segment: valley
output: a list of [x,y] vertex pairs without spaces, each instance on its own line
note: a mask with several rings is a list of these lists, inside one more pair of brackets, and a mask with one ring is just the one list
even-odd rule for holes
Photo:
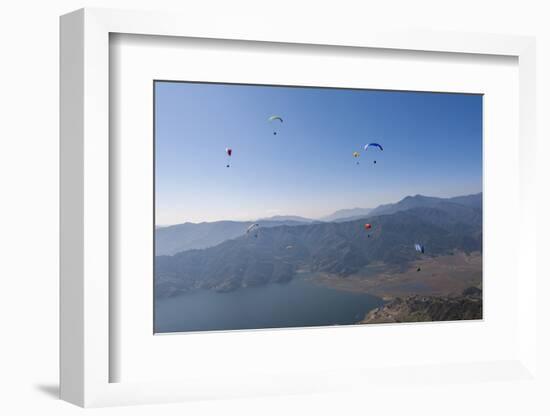
[[[327,324],[399,322],[454,319],[462,313],[465,319],[481,319],[482,261],[483,251],[481,194],[448,199],[416,196],[366,211],[363,218],[354,218],[359,209],[339,211],[330,222],[289,216],[263,219],[258,222],[223,222],[192,224],[188,223],[156,230],[158,242],[164,239],[162,250],[175,250],[184,246],[193,247],[170,255],[155,256],[155,307],[162,326],[158,326],[159,332],[257,327],[313,326]],[[252,234],[246,231],[251,224],[257,224]],[[257,314],[256,321],[250,315]],[[417,251],[421,244],[423,252]]]
[[387,300],[391,300],[397,297],[407,296],[416,294],[423,295],[441,296],[458,295],[468,288],[473,287],[481,288],[482,280],[482,256],[480,252],[468,254],[461,252],[457,252],[450,255],[446,255],[435,257],[428,257],[411,262],[406,270],[382,264],[374,264],[367,266],[358,273],[343,279],[336,275],[323,274],[315,278],[318,283],[341,290],[373,294]]

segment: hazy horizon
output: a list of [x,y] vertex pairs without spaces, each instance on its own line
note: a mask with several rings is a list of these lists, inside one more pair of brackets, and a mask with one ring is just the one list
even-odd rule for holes
[[195,222],[191,221],[185,221],[167,224],[163,224],[157,223],[156,226],[161,227],[166,227],[186,223],[193,223],[197,224],[206,222],[229,221],[234,221],[251,222],[280,216],[283,217],[301,217],[312,220],[321,221],[323,218],[342,210],[365,209],[374,209],[380,206],[380,205],[396,203],[409,196],[413,197],[419,195],[424,197],[447,198],[475,195],[482,193],[482,191],[472,193],[444,196],[424,195],[418,194],[410,195],[406,195],[396,200],[392,201],[384,202],[375,206],[353,207],[343,207],[326,213],[318,217],[309,217],[292,213],[275,214],[270,216],[251,218],[222,218],[211,221],[199,221]]
[[[197,223],[227,220],[246,221],[281,215],[288,215],[319,219],[341,209],[372,208],[418,194],[445,198],[482,192],[482,99],[480,95],[336,89],[157,82],[155,88],[156,225],[163,226],[191,222]],[[277,135],[273,135],[273,123],[267,122],[270,115],[279,115],[284,118]],[[378,141],[384,148],[384,152],[363,152],[363,145]],[[225,147],[232,147],[231,167],[226,169]],[[352,155],[353,151],[361,152],[358,165]]]

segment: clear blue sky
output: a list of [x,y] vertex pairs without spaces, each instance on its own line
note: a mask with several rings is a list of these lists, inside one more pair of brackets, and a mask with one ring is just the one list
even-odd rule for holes
[[[160,225],[228,219],[243,220],[279,215],[298,215],[317,218],[343,208],[372,207],[417,194],[446,197],[480,192],[482,188],[482,96],[475,95],[333,89],[155,82],[156,144],[156,223]],[[376,141],[384,147],[384,152],[363,152],[363,145]],[[267,122],[270,115],[279,115],[285,120],[273,136],[273,122]],[[232,147],[231,167],[226,169],[225,147]],[[359,166],[351,154],[360,150]]]

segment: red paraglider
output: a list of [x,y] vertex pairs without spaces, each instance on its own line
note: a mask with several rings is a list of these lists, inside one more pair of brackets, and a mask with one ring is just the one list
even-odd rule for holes
[[225,151],[227,155],[227,162],[226,167],[229,168],[230,166],[230,160],[232,153],[232,149],[230,148],[226,148]]
[[[369,231],[372,227],[373,226],[369,223],[368,223],[364,225],[365,230]],[[370,238],[370,233],[366,236],[369,238]]]

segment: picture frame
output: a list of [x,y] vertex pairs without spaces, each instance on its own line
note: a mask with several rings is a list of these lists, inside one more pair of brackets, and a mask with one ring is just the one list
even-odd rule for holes
[[[159,13],[97,9],[83,9],[61,17],[61,193],[60,360],[61,398],[83,407],[193,400],[200,398],[239,397],[273,394],[319,393],[345,389],[375,380],[389,380],[393,377],[432,380],[436,377],[460,377],[474,383],[479,381],[472,373],[484,373],[482,379],[526,380],[536,376],[537,321],[531,318],[536,315],[536,255],[535,176],[535,121],[536,113],[535,42],[533,38],[503,35],[386,31],[376,28],[332,32],[320,27],[305,31],[298,27],[281,28],[268,22],[249,21],[245,18],[238,24],[215,18],[206,25],[188,16]],[[223,371],[215,381],[206,377],[189,377],[173,381],[169,379],[141,382],[114,381],[110,368],[121,358],[111,344],[121,328],[111,322],[117,307],[112,294],[118,290],[111,280],[117,261],[110,249],[115,218],[111,215],[114,198],[111,175],[116,169],[111,153],[110,137],[113,133],[111,116],[110,39],[113,33],[156,37],[158,41],[180,38],[217,39],[239,42],[254,42],[260,49],[263,44],[323,45],[339,51],[346,48],[430,52],[436,55],[466,54],[473,60],[482,55],[513,57],[518,60],[519,106],[519,190],[517,204],[521,217],[518,226],[518,269],[523,272],[517,293],[517,351],[506,360],[459,363],[445,362],[436,365],[419,362],[417,367],[371,370],[368,376],[358,368],[343,367],[324,370],[327,377],[320,377],[315,371],[297,374],[290,369],[253,378]],[[318,337],[317,332],[297,329],[295,334],[305,339]],[[260,335],[242,334],[230,342],[242,344],[245,338]]]

